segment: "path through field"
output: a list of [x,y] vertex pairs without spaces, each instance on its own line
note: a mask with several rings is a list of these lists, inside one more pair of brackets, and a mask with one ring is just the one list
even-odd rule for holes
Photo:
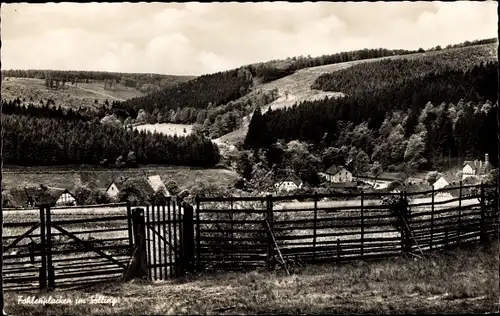
[[125,99],[118,98],[110,95],[109,94],[94,90],[88,89],[81,87],[76,87],[79,89],[89,92],[97,94],[102,96],[108,98],[119,101],[125,101]]

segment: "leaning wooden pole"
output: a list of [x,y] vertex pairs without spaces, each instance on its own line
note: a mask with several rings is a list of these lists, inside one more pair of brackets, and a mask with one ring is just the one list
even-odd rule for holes
[[[3,262],[4,256],[3,258],[4,248],[2,241],[0,248],[1,255],[0,260],[0,308],[2,312],[2,315],[6,315],[4,308],[4,291],[3,268]],[[0,187],[2,182],[3,159],[3,133],[2,124],[0,123]],[[3,240],[3,197],[0,197],[0,239]],[[2,106],[2,102],[0,102],[0,122],[2,122],[3,120],[2,114],[3,112]]]

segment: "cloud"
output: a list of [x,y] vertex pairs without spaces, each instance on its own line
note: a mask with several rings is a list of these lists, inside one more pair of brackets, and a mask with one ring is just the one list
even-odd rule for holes
[[334,3],[321,2],[291,3],[284,2],[252,3],[91,3],[6,4],[2,6],[2,65],[4,69],[74,69],[197,75],[224,70],[255,62],[304,55],[314,56],[357,49],[382,47],[413,49],[447,45],[468,40],[496,37],[497,21],[495,2],[462,2]]

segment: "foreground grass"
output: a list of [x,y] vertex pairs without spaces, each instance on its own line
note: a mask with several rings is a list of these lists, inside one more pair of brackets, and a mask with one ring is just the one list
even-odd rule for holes
[[444,252],[431,254],[426,259],[398,258],[367,262],[356,262],[340,265],[316,265],[297,269],[294,274],[288,276],[283,271],[215,274],[184,280],[151,283],[133,282],[103,286],[82,291],[56,292],[38,296],[68,299],[94,299],[101,295],[99,300],[87,304],[35,305],[17,303],[19,293],[6,293],[6,311],[13,315],[105,315],[184,314],[305,314],[380,313],[479,313],[499,311],[499,278],[498,273],[500,244],[496,241],[482,246],[470,246]]

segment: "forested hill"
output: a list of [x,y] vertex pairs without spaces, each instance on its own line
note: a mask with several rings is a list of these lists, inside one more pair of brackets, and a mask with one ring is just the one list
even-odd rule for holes
[[134,88],[142,92],[153,92],[194,78],[194,76],[183,76],[143,73],[123,73],[115,72],[93,71],[80,71],[76,70],[72,71],[46,70],[1,70],[2,79],[9,77],[23,78],[46,79],[52,78],[70,83],[79,82],[87,83],[95,81],[107,81],[120,83],[128,87]]
[[136,131],[101,123],[95,120],[91,121],[84,121],[65,116],[57,118],[38,117],[29,115],[4,115],[2,122],[4,132],[3,137],[3,158],[5,164],[27,166],[74,165],[74,164],[130,166],[153,164],[182,165],[203,167],[214,166],[219,160],[219,152],[217,146],[207,139],[196,135],[191,135],[186,137],[168,136]]
[[[296,71],[305,68],[361,60],[400,55],[407,55],[426,51],[422,49],[415,51],[396,49],[364,49],[314,57],[295,57],[284,60],[275,60],[267,62],[248,65],[232,70],[205,75],[196,78],[145,96],[135,98],[121,102],[114,102],[113,107],[119,112],[135,120],[140,110],[145,110],[144,116],[147,123],[177,123],[190,124],[194,123],[203,124],[208,117],[209,126],[223,116],[230,126],[232,121],[241,122],[242,117],[252,112],[255,107],[233,103],[239,99],[246,96],[256,85],[276,80],[291,75]],[[448,49],[490,43],[497,39],[488,39],[474,42],[468,42],[447,47]],[[443,49],[439,46],[428,50],[428,52],[439,51]],[[248,102],[254,106],[261,102]]]
[[449,157],[477,159],[489,153],[493,163],[497,164],[496,114],[498,110],[497,96],[498,78],[498,61],[486,62],[462,56],[459,58],[446,58],[407,60],[385,60],[359,65],[321,76],[313,83],[313,88],[328,91],[338,91],[346,93],[345,97],[302,102],[291,108],[269,111],[262,115],[254,115],[245,141],[247,148],[271,148],[276,140],[300,140],[312,143],[326,165],[333,162],[344,164],[351,159],[365,172],[370,164],[379,163],[386,169],[400,171],[436,167]]

